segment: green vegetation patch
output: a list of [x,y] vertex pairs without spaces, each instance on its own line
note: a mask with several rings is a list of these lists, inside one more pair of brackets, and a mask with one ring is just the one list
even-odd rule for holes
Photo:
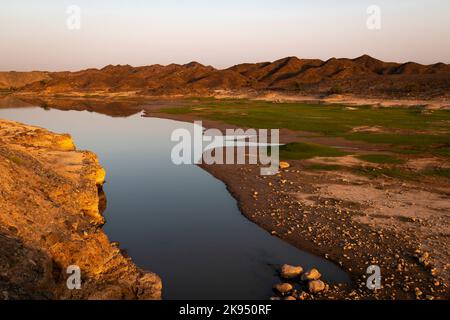
[[[320,136],[343,137],[349,140],[378,144],[385,144],[387,150],[406,154],[421,153],[429,153],[441,156],[450,157],[450,110],[428,110],[422,107],[410,108],[393,107],[385,108],[378,108],[367,106],[361,106],[349,108],[342,105],[333,105],[294,103],[276,103],[264,101],[254,101],[233,99],[219,100],[207,98],[209,99],[200,99],[188,106],[161,110],[162,113],[177,114],[183,114],[194,113],[203,118],[225,122],[242,128],[287,129],[298,131],[313,132]],[[378,131],[359,131],[354,129],[359,127],[378,128]]]
[[302,143],[290,143],[280,147],[280,158],[285,159],[297,160],[304,159],[308,159],[316,157],[338,157],[347,155],[347,153],[334,148],[323,145],[316,144]]
[[384,134],[376,133],[353,133],[351,134],[346,134],[345,137],[350,140],[356,140],[363,141],[371,143],[384,144],[397,145],[412,146],[417,148],[429,146],[433,145],[437,146],[448,143],[450,142],[450,135],[440,135],[418,134],[410,134],[382,133]]
[[385,176],[402,180],[417,180],[420,178],[420,174],[416,172],[399,168],[385,168],[363,167],[354,167],[350,170],[357,174],[364,175],[373,178],[379,178]]
[[421,173],[428,176],[435,176],[444,177],[450,179],[450,168],[429,168],[431,169],[426,169]]
[[445,145],[431,149],[431,153],[437,156],[440,156],[450,158],[450,145]]
[[313,164],[306,166],[306,169],[312,170],[327,171],[337,171],[342,169],[343,167],[339,165],[323,164]]
[[418,171],[409,170],[407,169],[394,167],[392,168],[385,168],[363,167],[354,167],[350,170],[357,174],[363,175],[374,178],[377,178],[385,176],[402,180],[408,180],[417,181],[424,177],[428,176],[432,176],[445,178],[450,179],[450,168],[430,168]]
[[195,112],[195,109],[193,109],[189,107],[179,107],[175,108],[171,108],[163,109],[159,110],[159,112],[176,115],[179,114],[187,114]]

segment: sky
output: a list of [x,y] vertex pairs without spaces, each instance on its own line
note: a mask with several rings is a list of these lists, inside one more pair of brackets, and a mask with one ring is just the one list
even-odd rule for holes
[[[55,71],[99,68],[109,64],[129,64],[135,66],[155,64],[186,63],[194,61],[220,68],[225,68],[243,62],[271,61],[289,56],[326,59],[333,57],[345,57],[352,58],[365,54],[387,61],[403,62],[412,61],[428,64],[439,62],[450,63],[450,0],[280,0],[71,0],[0,0],[0,71],[20,71],[42,70]],[[376,5],[380,10],[380,29],[368,29],[367,20],[374,17],[366,12],[370,5]],[[73,12],[67,13],[68,8],[74,5],[80,9],[80,28],[74,28]]]

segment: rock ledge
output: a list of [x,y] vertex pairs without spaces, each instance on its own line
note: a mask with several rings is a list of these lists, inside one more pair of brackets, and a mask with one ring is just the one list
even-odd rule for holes
[[[111,244],[101,227],[105,221],[99,209],[101,188],[105,180],[105,171],[100,165],[95,154],[87,151],[76,151],[73,141],[69,135],[54,134],[44,129],[0,119],[0,299],[160,299],[162,287],[161,279],[155,274],[141,270],[119,249]],[[70,264],[80,267],[82,280],[81,289],[69,290],[66,284],[69,275],[65,272]]]

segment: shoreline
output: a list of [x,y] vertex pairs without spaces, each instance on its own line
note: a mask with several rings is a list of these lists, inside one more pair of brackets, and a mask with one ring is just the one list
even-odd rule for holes
[[[259,166],[249,165],[201,165],[199,166],[224,183],[230,193],[236,200],[242,214],[253,223],[299,249],[318,255],[335,263],[350,275],[353,287],[334,286],[327,292],[315,297],[317,299],[421,299],[425,300],[446,299],[450,297],[447,278],[445,272],[446,266],[440,266],[439,272],[429,258],[430,253],[414,237],[404,236],[404,229],[393,230],[382,224],[380,229],[376,224],[367,223],[367,205],[352,200],[321,193],[323,186],[333,186],[338,189],[352,188],[356,185],[369,185],[371,189],[384,188],[395,194],[398,188],[408,189],[412,192],[428,192],[426,183],[404,187],[401,182],[393,180],[366,180],[359,176],[343,175],[323,171],[313,172],[306,171],[304,161],[291,160],[289,169],[283,170],[277,176],[263,177],[259,176]],[[367,268],[371,265],[379,265],[382,271],[382,289],[375,291],[366,288]],[[156,112],[154,108],[145,109],[146,115],[181,121],[191,122],[196,118],[189,114],[181,115],[165,114],[163,110]],[[219,121],[203,119],[203,127],[222,130],[235,127]],[[410,222],[421,228],[422,219],[414,219]],[[398,217],[399,221],[409,223],[408,218]],[[400,223],[396,219],[391,217],[391,223]],[[289,139],[289,133],[283,137]]]

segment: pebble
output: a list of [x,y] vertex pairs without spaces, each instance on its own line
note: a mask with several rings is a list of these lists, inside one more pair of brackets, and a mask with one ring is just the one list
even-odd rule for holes
[[286,169],[290,167],[290,164],[286,162],[280,162],[279,166],[281,170],[282,169]]
[[273,301],[277,301],[282,300],[278,297],[271,297],[270,300]]
[[285,279],[290,279],[298,277],[303,272],[303,268],[300,266],[294,266],[286,264],[282,266],[281,271],[281,277]]
[[309,292],[313,294],[321,292],[325,290],[326,286],[326,285],[323,281],[319,280],[313,280],[308,283],[308,288]]
[[287,283],[282,283],[274,286],[274,289],[280,293],[282,294],[286,294],[293,290],[293,286],[291,284]]
[[308,297],[309,296],[308,293],[307,293],[303,291],[299,294],[298,295],[298,300],[306,300]]
[[303,273],[302,280],[316,280],[320,279],[321,275],[319,271],[317,269],[313,268],[304,274]]

